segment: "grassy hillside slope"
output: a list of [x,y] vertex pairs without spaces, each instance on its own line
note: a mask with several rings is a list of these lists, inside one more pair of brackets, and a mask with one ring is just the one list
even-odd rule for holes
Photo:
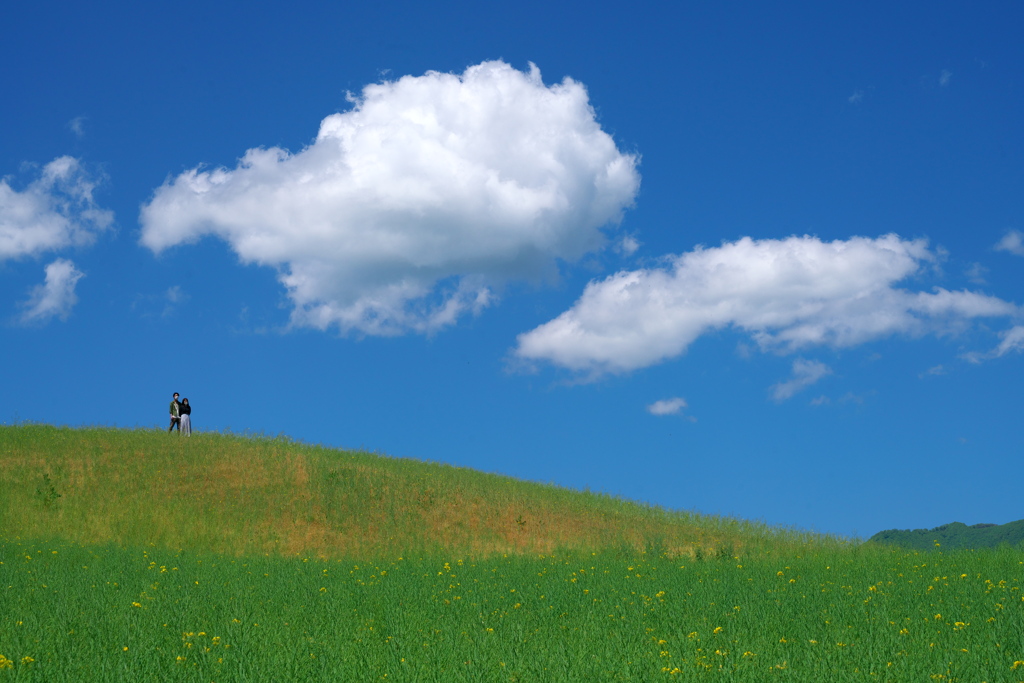
[[369,680],[441,682],[710,680],[751,683],[845,681],[1024,681],[1024,554],[1015,549],[922,553],[876,544],[855,544],[733,520],[667,511],[611,498],[456,468],[267,439],[203,433],[186,440],[159,431],[0,426],[0,681],[162,681]]
[[297,443],[281,438],[253,438],[203,432],[186,439],[157,430],[76,429],[37,425],[0,426],[0,528],[10,538],[58,537],[80,543],[107,543],[241,554],[262,553],[315,555],[327,558],[438,552],[473,555],[655,547],[672,555],[711,555],[769,546],[781,549],[841,542],[827,537],[771,528],[761,524],[660,509],[607,496],[575,491],[455,467]]

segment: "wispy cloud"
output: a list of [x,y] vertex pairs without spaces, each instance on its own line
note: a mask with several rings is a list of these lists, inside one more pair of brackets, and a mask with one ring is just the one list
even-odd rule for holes
[[84,125],[87,118],[83,116],[78,116],[68,122],[68,128],[74,133],[76,137],[80,139],[84,137],[85,132]]
[[939,84],[942,88],[948,86],[951,80],[953,74],[947,70],[942,70],[939,77]]
[[641,244],[633,235],[624,235],[616,246],[616,251],[625,256],[631,256],[640,248]]
[[987,352],[970,352],[960,355],[963,359],[975,364],[1002,357],[1011,353],[1017,353],[1024,352],[1024,325],[1016,325],[1010,329],[1005,331],[1000,334],[1001,340],[999,344],[994,348]]
[[850,104],[858,104],[862,102],[865,94],[863,90],[858,89],[854,91],[854,93],[847,98]]
[[156,252],[212,234],[228,242],[243,262],[273,266],[293,303],[292,325],[377,335],[433,332],[496,301],[492,288],[513,280],[540,281],[557,273],[559,261],[576,261],[606,244],[605,226],[618,223],[639,189],[638,156],[619,151],[613,138],[598,125],[584,85],[569,78],[547,86],[535,65],[524,73],[499,60],[470,67],[462,74],[430,72],[366,86],[349,111],[324,117],[314,143],[295,154],[279,148],[252,147],[234,169],[189,170],[161,186],[141,211],[142,244]]
[[1017,230],[1008,230],[1002,239],[996,244],[995,249],[999,251],[1005,251],[1018,256],[1024,256],[1024,234]]
[[1000,357],[1012,352],[1020,352],[1024,351],[1024,325],[1018,325],[1003,333],[1001,342],[994,351],[996,357]]
[[55,317],[65,321],[78,300],[75,290],[77,283],[85,275],[76,268],[72,261],[65,259],[57,259],[45,267],[45,282],[33,288],[26,302],[22,303],[25,310],[20,317],[20,323],[27,325],[45,324]]
[[865,395],[859,395],[852,392],[848,392],[838,399],[838,404],[848,404],[853,403],[861,406],[865,400]]
[[831,369],[822,362],[802,359],[796,359],[792,366],[792,377],[788,380],[772,386],[770,392],[773,400],[777,402],[785,401],[801,391],[814,384],[824,377],[832,373]]
[[[649,404],[646,408],[649,413],[655,416],[660,416],[681,415],[688,406],[687,402],[682,397],[674,397],[667,399],[659,400]],[[695,421],[693,417],[690,419]]]
[[166,290],[164,297],[166,301],[161,317],[167,317],[171,315],[175,312],[179,305],[185,302],[191,297],[182,289],[180,285],[174,285]]
[[934,366],[919,374],[919,378],[924,378],[930,376],[939,376],[947,374],[946,368],[941,364]]
[[178,303],[187,299],[187,296],[179,285],[174,285],[165,292],[165,297],[169,303]]
[[988,269],[979,263],[974,262],[967,267],[964,272],[965,275],[972,283],[982,285],[987,284],[986,277]]

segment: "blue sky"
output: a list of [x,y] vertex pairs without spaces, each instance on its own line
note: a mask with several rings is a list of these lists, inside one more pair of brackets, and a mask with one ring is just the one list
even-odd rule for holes
[[0,334],[0,422],[163,427],[172,391],[191,398],[195,429],[260,432],[465,466],[655,503],[841,534],[1019,519],[1020,417],[1024,399],[1024,48],[1017,32],[1024,15],[1018,3],[816,3],[647,5],[343,3],[79,6],[41,1],[8,8],[0,33]]

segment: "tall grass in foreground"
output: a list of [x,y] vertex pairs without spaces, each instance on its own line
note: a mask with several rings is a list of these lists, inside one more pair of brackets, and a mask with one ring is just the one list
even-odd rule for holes
[[272,552],[326,557],[392,557],[405,553],[444,553],[475,557],[507,553],[550,553],[560,550],[640,549],[656,547],[676,556],[731,554],[765,548],[843,545],[842,540],[740,520],[671,511],[618,499],[433,463],[299,444],[286,439],[252,438],[201,432],[188,439],[159,430],[73,429],[39,425],[0,426],[0,530],[22,537],[61,537],[83,543],[109,543],[240,554]]
[[790,681],[1024,681],[1024,555],[1017,550],[919,554],[881,549],[820,549],[808,554],[753,552],[741,558],[679,559],[662,554],[614,552],[495,556],[479,560],[406,556],[376,563],[273,556],[247,557],[0,539],[0,681],[256,681],[279,680],[494,681],[649,681],[653,680]]

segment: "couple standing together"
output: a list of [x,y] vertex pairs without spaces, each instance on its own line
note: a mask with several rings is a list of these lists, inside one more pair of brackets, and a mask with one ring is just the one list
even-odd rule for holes
[[191,436],[190,414],[192,410],[186,397],[179,403],[179,394],[175,391],[170,407],[170,426],[168,430],[169,433],[178,427],[179,433],[187,436]]

